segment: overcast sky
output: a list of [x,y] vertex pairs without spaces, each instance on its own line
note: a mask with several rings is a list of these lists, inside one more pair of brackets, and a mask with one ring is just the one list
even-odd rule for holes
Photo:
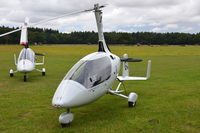
[[[103,15],[104,31],[133,32],[141,31],[160,32],[178,32],[195,33],[200,32],[200,0],[0,0],[0,25],[13,26],[21,26],[26,16],[30,18],[30,23],[35,23],[39,21],[60,15],[77,10],[91,8],[96,3],[108,4],[106,8],[103,9]],[[61,32],[82,31],[96,31],[96,26],[94,14],[92,12],[64,18],[56,20],[38,26],[43,27],[57,29]]]

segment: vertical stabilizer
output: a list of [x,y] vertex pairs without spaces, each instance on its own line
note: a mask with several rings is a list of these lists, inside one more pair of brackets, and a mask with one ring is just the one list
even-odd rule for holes
[[29,23],[29,19],[27,18],[26,18],[23,26],[22,27],[20,41],[20,45],[22,45],[27,46],[28,44],[28,35],[27,28]]
[[99,42],[98,41],[99,45],[99,50],[97,51],[102,52],[110,52],[110,51],[107,45],[106,44],[104,37],[103,31],[102,16],[102,11],[100,9],[99,4],[95,4],[94,7],[94,11],[96,19],[97,26],[98,30],[98,34]]
[[[122,69],[122,76],[124,77],[128,77],[129,75],[129,68],[128,63],[129,62],[125,61],[121,64],[123,64]],[[124,59],[128,59],[128,54],[124,54],[123,57]]]
[[151,66],[151,60],[149,60],[148,63],[147,71],[146,76],[148,80],[150,78]]

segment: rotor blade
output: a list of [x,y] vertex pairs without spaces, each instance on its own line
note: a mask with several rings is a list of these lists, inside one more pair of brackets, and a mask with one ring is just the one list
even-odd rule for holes
[[[95,10],[95,8],[91,8],[91,9],[82,10],[76,11],[70,13],[66,13],[62,15],[55,17],[51,17],[53,18],[43,20],[37,23],[35,23],[31,25],[27,26],[29,27],[32,27],[37,25],[45,23],[56,19],[63,18],[64,17],[73,15],[82,13],[87,12],[89,12]],[[0,35],[0,37],[2,37],[6,35],[8,35],[15,32],[22,30],[22,28],[21,28],[14,30]],[[106,6],[106,4],[99,6],[99,8],[102,8]]]
[[[40,21],[41,22],[35,23],[34,24],[27,26],[30,27],[31,27],[44,23],[57,19],[68,16],[77,14],[82,13],[87,11],[83,10],[81,11],[76,11],[71,13],[67,13],[59,16],[44,20]],[[24,28],[20,28],[15,30],[14,30],[0,35],[0,37],[2,37],[13,33],[19,31],[23,29]]]
[[39,53],[35,53],[35,55],[42,56],[46,56],[43,54]]
[[19,28],[19,29],[14,30],[0,35],[0,37],[2,37],[13,33],[21,30],[23,28]]
[[[41,22],[35,23],[34,24],[27,26],[30,27],[31,27],[44,23],[57,19],[72,15],[79,14],[79,13],[88,12],[84,10],[80,10],[82,11],[76,11],[71,13],[67,13],[59,16],[44,20],[40,21]],[[14,30],[0,35],[0,37],[2,37],[13,33],[19,31],[23,29],[24,28],[20,28],[15,30]]]
[[99,8],[103,8],[107,6],[109,4],[101,4],[103,5],[99,6]]
[[[29,26],[29,27],[34,26],[48,22],[54,20],[68,16],[79,14],[86,12],[89,12],[95,10],[94,8],[90,8],[92,9],[80,10],[69,13],[66,13],[56,17],[53,17],[49,19],[43,20],[37,23],[30,25]],[[106,6],[106,4],[102,5],[98,8],[102,8]]]
[[143,59],[138,59],[128,58],[124,59],[126,58],[122,58],[121,61],[124,62],[141,62],[142,60]]
[[68,13],[64,14],[59,16],[48,19],[43,20],[37,23],[35,23],[31,25],[29,25],[29,27],[34,26],[48,22],[53,20],[61,18],[72,15],[78,14],[83,12],[85,11],[74,11],[76,12]]

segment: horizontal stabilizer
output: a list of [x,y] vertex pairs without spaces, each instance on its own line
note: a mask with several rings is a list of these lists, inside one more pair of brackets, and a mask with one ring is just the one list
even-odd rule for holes
[[142,60],[143,59],[139,59],[127,58],[122,58],[121,61],[124,62],[141,62]]
[[42,56],[42,62],[40,63],[36,62],[35,65],[44,65],[44,61],[45,55],[40,53],[35,53],[35,55]]
[[147,71],[146,73],[146,77],[138,77],[132,76],[134,77],[129,76],[129,67],[128,62],[139,62],[143,60],[139,59],[136,59],[128,58],[128,55],[126,54],[125,53],[122,60],[121,58],[122,64],[122,76],[118,76],[117,78],[121,81],[130,80],[146,80],[150,78],[151,64],[151,60],[148,61]]
[[147,80],[149,78],[145,77],[131,77],[125,76],[127,77],[120,76],[116,77],[121,81],[130,80]]

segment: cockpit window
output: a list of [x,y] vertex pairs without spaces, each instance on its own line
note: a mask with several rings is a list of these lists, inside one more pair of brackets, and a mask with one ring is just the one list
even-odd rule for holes
[[19,61],[23,59],[26,59],[32,61],[30,62],[34,62],[35,58],[34,60],[34,53],[29,49],[23,49],[20,54],[19,57]]
[[70,79],[73,80],[75,80],[79,78],[84,71],[85,67],[85,66],[87,62],[84,62],[84,63],[80,65],[76,71],[75,71]]
[[70,80],[73,80],[81,84],[87,88],[91,88],[109,79],[111,75],[111,63],[109,58],[108,57],[104,57],[102,58],[101,58],[94,60],[87,61],[81,64],[76,70],[71,77]]

